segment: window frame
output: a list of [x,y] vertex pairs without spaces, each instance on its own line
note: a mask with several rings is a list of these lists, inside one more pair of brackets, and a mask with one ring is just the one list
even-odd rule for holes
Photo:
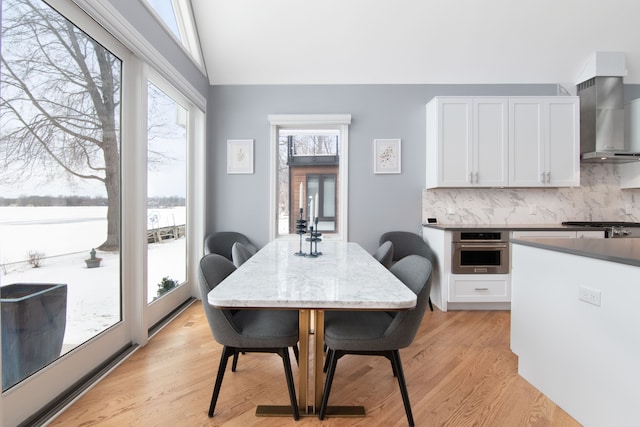
[[[17,425],[37,413],[67,390],[74,387],[112,355],[130,346],[144,346],[151,336],[149,328],[158,321],[147,309],[146,280],[146,168],[139,165],[146,163],[146,138],[147,84],[149,73],[164,78],[189,104],[188,142],[187,221],[189,225],[187,241],[187,286],[178,287],[175,296],[182,300],[199,296],[197,284],[198,277],[197,262],[201,257],[205,227],[205,213],[201,207],[206,203],[206,158],[205,154],[206,98],[133,28],[123,24],[123,18],[109,2],[95,2],[87,0],[43,0],[117,56],[122,60],[122,89],[121,160],[121,295],[122,321],[58,359],[49,366],[1,394],[0,401],[0,425]],[[169,298],[162,298],[154,307],[165,310],[165,314],[176,308]],[[142,283],[146,286],[135,286]]]
[[142,4],[146,7],[156,20],[175,41],[198,67],[204,73],[206,73],[205,68],[204,61],[193,15],[193,11],[190,2],[183,0],[171,0],[171,3],[179,33],[183,40],[177,38],[164,20],[157,12],[149,2],[145,0],[140,0]]
[[298,238],[296,234],[278,235],[278,207],[277,202],[278,180],[278,134],[280,128],[305,128],[314,127],[338,129],[340,133],[338,155],[340,159],[338,171],[339,185],[336,189],[339,208],[337,212],[338,219],[338,228],[334,234],[322,235],[328,240],[335,240],[348,241],[348,179],[349,127],[351,123],[351,114],[270,114],[268,118],[270,125],[270,160],[269,237],[270,241],[277,239],[289,239]]

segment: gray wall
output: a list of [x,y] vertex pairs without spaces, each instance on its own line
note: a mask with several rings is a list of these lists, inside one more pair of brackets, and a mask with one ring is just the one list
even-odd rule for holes
[[[269,114],[352,114],[349,136],[349,240],[357,242],[370,251],[376,249],[379,235],[390,230],[421,231],[422,192],[425,178],[425,104],[435,95],[556,95],[556,85],[281,85],[268,86],[211,86],[208,103],[207,174],[207,232],[230,230],[241,231],[261,247],[269,240]],[[373,140],[378,138],[400,138],[402,142],[402,173],[398,175],[373,175]],[[226,143],[227,139],[254,139],[255,174],[251,175],[226,175]]]

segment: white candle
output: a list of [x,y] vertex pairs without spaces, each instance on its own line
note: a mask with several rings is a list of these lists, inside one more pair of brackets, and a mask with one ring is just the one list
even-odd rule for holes
[[319,200],[318,193],[316,193],[315,196],[315,210],[314,217],[317,218],[318,218],[319,214]]
[[310,222],[313,221],[312,214],[313,216],[314,208],[314,202],[313,197],[310,197],[309,210],[308,212],[309,216],[309,220]]
[[299,209],[302,210],[303,208],[303,184],[304,183],[300,182],[299,189]]

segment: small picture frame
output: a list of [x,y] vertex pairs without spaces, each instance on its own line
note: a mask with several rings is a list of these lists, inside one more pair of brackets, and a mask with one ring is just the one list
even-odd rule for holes
[[374,139],[374,174],[401,174],[401,139]]
[[248,139],[244,140],[227,140],[227,174],[254,174],[254,156],[253,151],[254,139]]

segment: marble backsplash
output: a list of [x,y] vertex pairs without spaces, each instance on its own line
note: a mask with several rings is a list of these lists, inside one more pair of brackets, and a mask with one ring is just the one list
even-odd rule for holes
[[620,179],[614,164],[581,164],[581,186],[572,188],[497,188],[475,189],[470,188],[454,189],[424,189],[422,196],[422,219],[435,218],[442,224],[557,224],[567,220],[599,221],[597,220],[640,222],[640,189],[620,189]]

